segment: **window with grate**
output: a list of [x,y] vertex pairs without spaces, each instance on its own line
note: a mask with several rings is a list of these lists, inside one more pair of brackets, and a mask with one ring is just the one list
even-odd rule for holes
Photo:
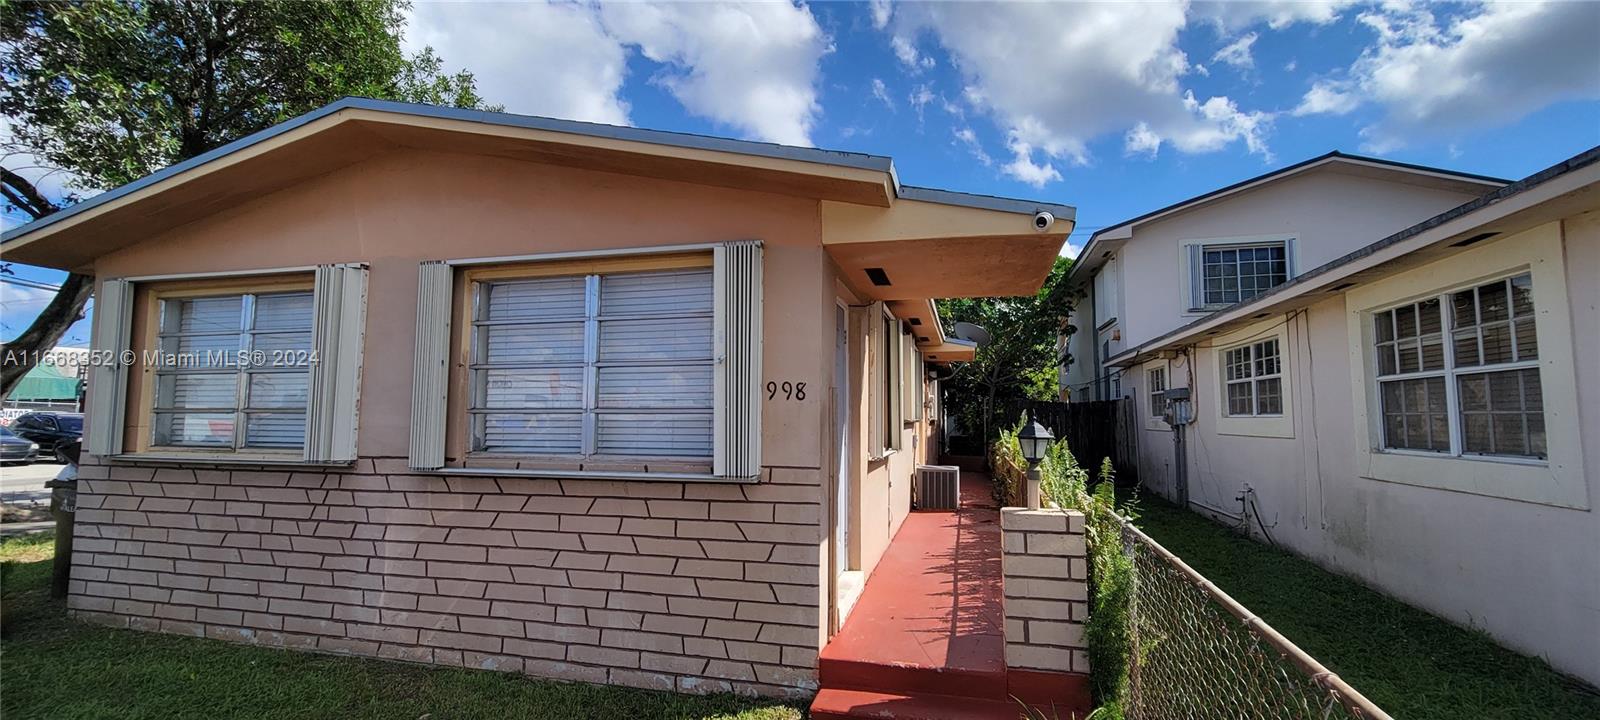
[[156,373],[152,426],[152,445],[228,449],[254,448],[299,449],[304,447],[314,308],[312,292],[242,294],[162,300],[157,340],[160,352]]
[[1373,356],[1382,419],[1381,432],[1383,448],[1456,454],[1546,458],[1546,444],[1531,275],[1525,273],[1373,313]]
[[1283,413],[1281,365],[1279,340],[1274,338],[1226,349],[1221,354],[1225,396],[1225,414],[1229,416],[1275,416]]
[[701,269],[519,279],[476,283],[472,364],[472,445],[473,451],[525,455],[658,457],[704,459],[713,456],[714,404],[714,271]]

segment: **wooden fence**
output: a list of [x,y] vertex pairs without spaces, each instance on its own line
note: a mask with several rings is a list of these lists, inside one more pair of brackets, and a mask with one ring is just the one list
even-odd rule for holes
[[1058,439],[1065,439],[1079,464],[1096,472],[1103,458],[1110,457],[1116,470],[1119,485],[1132,485],[1138,481],[1137,442],[1139,429],[1132,399],[1113,400],[1069,403],[1027,400],[1012,404],[1005,416],[1013,419],[1025,412],[1049,429]]

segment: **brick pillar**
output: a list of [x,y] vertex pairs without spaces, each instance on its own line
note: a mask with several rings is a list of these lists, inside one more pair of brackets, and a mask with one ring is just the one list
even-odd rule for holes
[[1085,519],[1081,512],[1056,509],[1032,509],[1012,507],[1002,509],[1003,553],[1003,575],[1005,606],[1006,660],[1008,667],[1051,672],[1088,674],[1089,667],[1084,630],[1088,614],[1088,597]]

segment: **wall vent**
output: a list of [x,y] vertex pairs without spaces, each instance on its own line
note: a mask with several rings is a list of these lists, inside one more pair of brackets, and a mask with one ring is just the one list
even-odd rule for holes
[[1501,234],[1496,231],[1490,231],[1477,234],[1456,242],[1451,245],[1454,247],[1466,247]]

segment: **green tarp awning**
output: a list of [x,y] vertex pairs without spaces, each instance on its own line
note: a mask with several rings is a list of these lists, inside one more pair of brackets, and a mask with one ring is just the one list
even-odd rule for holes
[[9,395],[7,399],[15,401],[74,401],[77,397],[77,387],[78,381],[75,375],[68,375],[63,371],[68,369],[54,365],[40,364],[33,368],[18,384]]

